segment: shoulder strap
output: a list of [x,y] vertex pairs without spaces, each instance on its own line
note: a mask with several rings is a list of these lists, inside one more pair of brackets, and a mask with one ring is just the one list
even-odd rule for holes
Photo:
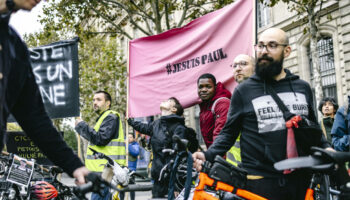
[[215,114],[215,107],[217,103],[218,102],[220,101],[218,100],[225,99],[231,100],[229,98],[225,97],[219,97],[221,98],[216,99],[213,104],[211,108],[211,111],[214,116]]
[[280,109],[283,113],[283,116],[286,121],[293,117],[295,115],[293,114],[292,114],[280,98],[272,87],[271,85],[267,85],[267,89],[272,97],[275,101]]

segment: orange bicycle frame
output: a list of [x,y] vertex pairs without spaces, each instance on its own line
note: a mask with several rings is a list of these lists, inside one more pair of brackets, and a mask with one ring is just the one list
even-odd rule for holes
[[236,189],[232,186],[222,182],[218,181],[215,180],[209,177],[206,173],[200,172],[198,185],[197,185],[194,193],[193,200],[217,200],[219,199],[205,192],[205,186],[208,186],[213,187],[215,183],[215,189],[216,191],[220,190],[228,192],[235,194],[240,197],[242,197],[248,200],[267,200],[267,199],[253,193],[246,190],[240,189]]
[[305,199],[306,200],[314,200],[314,190],[309,188],[308,188],[306,192]]

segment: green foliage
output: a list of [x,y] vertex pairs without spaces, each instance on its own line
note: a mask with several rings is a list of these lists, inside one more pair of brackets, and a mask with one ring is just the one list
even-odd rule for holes
[[[95,91],[100,90],[108,91],[112,97],[113,104],[112,108],[121,113],[125,113],[126,101],[126,64],[122,59],[120,48],[115,37],[108,37],[101,35],[86,35],[82,34],[78,35],[80,39],[78,52],[79,58],[79,69],[80,107],[82,118],[89,123],[94,124],[97,115],[92,112],[92,98]],[[61,30],[57,30],[53,24],[45,24],[44,31],[24,36],[24,38],[29,47],[34,47],[74,37],[75,27],[67,26],[61,26]],[[62,124],[62,120],[54,120],[54,124],[59,129]],[[120,96],[116,99],[116,92]]]
[[64,132],[64,139],[68,146],[72,148],[76,153],[77,150],[77,139],[75,131],[72,127],[68,126],[64,126],[62,131]]
[[[95,37],[91,38],[81,38],[82,41],[79,53],[80,61],[79,79],[80,87],[81,106],[80,106],[83,119],[93,125],[98,114],[92,113],[92,98],[95,91],[104,90],[110,93],[112,97],[112,109],[124,114],[126,106],[126,64],[122,59],[121,54],[118,49],[116,38],[110,37],[108,40],[103,37]],[[116,96],[117,92],[119,94],[118,99]]]
[[320,9],[318,10],[321,10],[324,3],[328,1],[324,0],[268,0],[270,1],[258,0],[262,3],[268,6],[272,7],[276,5],[277,3],[282,2],[287,3],[288,7],[288,8],[290,11],[294,11],[297,13],[297,17],[301,17],[306,13],[309,15],[315,15],[315,17],[319,17],[319,12],[316,13],[314,12],[316,7],[319,6]]
[[174,28],[181,27],[184,23],[199,17],[212,11],[223,7],[233,2],[235,0],[214,0],[210,1],[206,0],[163,0],[161,1],[155,0],[69,0],[51,0],[44,8],[44,17],[40,18],[42,23],[50,25],[52,30],[61,30],[68,26],[73,28],[75,34],[82,35],[92,35],[101,33],[106,34],[124,36],[133,40],[133,34],[131,27],[137,29],[147,36],[153,35]]
[[[182,26],[186,22],[196,18],[233,2],[235,0],[221,0],[217,1],[197,0],[164,0],[160,1],[156,0],[101,0],[97,1],[93,0],[50,0],[44,5],[43,14],[40,18],[40,22],[44,25],[43,31],[34,34],[26,35],[24,38],[29,47],[33,47],[77,36],[80,38],[79,47],[79,76],[80,98],[82,118],[90,124],[94,124],[97,115],[92,112],[92,99],[93,95],[96,90],[106,90],[112,95],[113,103],[112,108],[121,113],[125,113],[126,105],[126,79],[127,75],[125,58],[122,52],[119,51],[118,41],[117,37],[125,37],[133,40],[133,28],[137,29],[146,35],[153,35],[174,28]],[[60,122],[56,122],[59,128]]]

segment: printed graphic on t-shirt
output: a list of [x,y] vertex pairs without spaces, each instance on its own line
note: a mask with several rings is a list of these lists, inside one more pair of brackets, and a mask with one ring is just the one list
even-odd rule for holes
[[[266,95],[253,99],[252,102],[257,118],[258,124],[258,133],[262,133],[280,130],[285,129],[285,121],[283,117],[283,114],[279,108],[277,104],[270,95]],[[287,92],[283,93],[278,93],[279,98],[280,97],[291,113],[298,115],[302,115],[307,116],[308,114],[308,107],[305,95],[300,93],[295,94],[291,92]]]

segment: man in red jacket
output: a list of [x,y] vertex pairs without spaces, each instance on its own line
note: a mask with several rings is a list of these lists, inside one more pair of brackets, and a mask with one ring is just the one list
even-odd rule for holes
[[200,123],[201,133],[208,149],[211,144],[212,144],[218,134],[219,134],[225,123],[227,118],[227,115],[230,104],[231,93],[227,90],[221,82],[216,83],[216,78],[211,74],[207,73],[200,76],[197,81],[198,96],[203,101],[199,104],[200,106]]

